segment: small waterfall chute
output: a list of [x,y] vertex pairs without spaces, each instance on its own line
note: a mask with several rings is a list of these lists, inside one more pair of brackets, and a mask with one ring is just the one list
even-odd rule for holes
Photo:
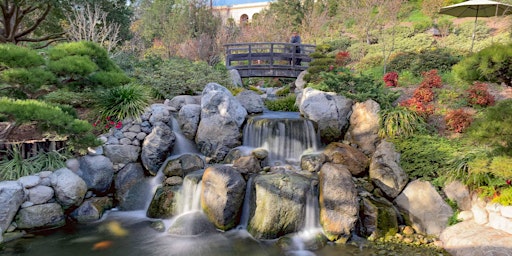
[[298,162],[302,154],[306,151],[314,151],[318,150],[319,144],[319,136],[315,129],[314,123],[307,119],[300,117],[298,112],[271,112],[249,118],[243,132],[243,145],[256,148],[261,147],[266,149],[270,152],[268,158],[270,163],[280,162],[278,161]]

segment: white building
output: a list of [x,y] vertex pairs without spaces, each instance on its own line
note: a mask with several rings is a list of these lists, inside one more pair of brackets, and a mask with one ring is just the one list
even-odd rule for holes
[[268,1],[262,0],[212,0],[213,11],[214,10],[219,13],[224,23],[230,18],[234,20],[238,24],[246,22],[249,22],[253,19],[254,15],[265,9],[269,7],[271,1],[273,0]]

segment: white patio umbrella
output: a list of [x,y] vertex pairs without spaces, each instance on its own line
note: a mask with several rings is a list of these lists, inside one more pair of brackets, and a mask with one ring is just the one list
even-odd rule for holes
[[494,1],[484,0],[472,0],[448,6],[442,7],[439,13],[449,15],[456,17],[475,17],[474,28],[472,38],[471,51],[473,50],[473,46],[474,42],[476,26],[478,17],[488,17],[508,15],[512,14],[512,5],[507,4]]

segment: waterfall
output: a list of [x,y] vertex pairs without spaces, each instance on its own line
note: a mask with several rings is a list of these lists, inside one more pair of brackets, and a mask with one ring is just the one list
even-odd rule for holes
[[185,213],[197,211],[201,211],[201,206],[200,201],[202,185],[201,180],[198,180],[196,175],[187,175],[184,179],[181,189],[177,197],[177,214],[180,215]]
[[176,119],[172,115],[171,117],[171,127],[176,137],[171,155],[180,155],[186,153],[194,153],[199,154],[199,151],[195,143],[186,137],[184,136]]
[[243,203],[241,216],[240,223],[237,228],[240,229],[247,229],[248,224],[250,216],[250,206],[252,193],[253,183],[253,176],[250,176],[247,182],[244,199]]
[[263,147],[269,151],[269,162],[273,163],[277,161],[285,161],[298,162],[305,150],[316,151],[319,145],[319,137],[312,121],[302,118],[295,112],[271,112],[249,118],[243,132],[243,145],[253,147]]

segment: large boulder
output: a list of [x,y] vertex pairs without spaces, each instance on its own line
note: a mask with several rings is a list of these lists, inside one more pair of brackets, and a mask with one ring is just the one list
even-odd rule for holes
[[306,153],[301,155],[300,164],[301,169],[304,170],[311,172],[318,172],[323,164],[326,162],[326,155],[322,153]]
[[36,205],[20,209],[15,217],[15,221],[17,225],[17,228],[22,229],[47,228],[57,227],[65,225],[65,217],[64,212],[62,208],[59,204],[55,203],[48,203],[46,204]]
[[284,235],[298,231],[302,227],[305,217],[305,208],[307,195],[310,193],[310,180],[297,174],[282,171],[277,173],[257,176],[253,179],[254,185],[254,190],[251,194],[251,216],[247,228],[254,238],[259,239],[274,239]]
[[320,194],[319,198],[320,216],[320,223],[327,238],[332,241],[345,242],[350,236],[355,227],[358,217],[358,210],[359,206],[357,198],[358,194],[350,172],[345,166],[337,164],[325,163],[320,170],[319,175],[319,184]]
[[406,185],[409,179],[407,175],[400,166],[400,154],[395,149],[394,144],[383,140],[377,147],[375,152],[372,157],[370,165],[369,176],[373,183],[385,193],[389,198],[395,198],[402,190]]
[[265,109],[265,107],[262,99],[260,95],[257,93],[251,90],[245,90],[236,95],[236,99],[239,101],[249,114],[262,113]]
[[207,168],[204,172],[202,179],[201,205],[207,217],[218,229],[227,230],[236,226],[240,218],[245,192],[246,183],[241,174],[232,167],[225,165],[216,165]]
[[179,124],[181,130],[184,136],[190,140],[194,140],[196,135],[201,115],[201,106],[198,104],[190,104],[182,107],[178,113],[178,118],[177,120]]
[[143,181],[145,177],[144,173],[144,169],[140,163],[129,163],[122,168],[116,175],[114,182],[115,190],[115,197],[119,205],[124,205],[127,200],[129,192],[136,184]]
[[173,148],[176,137],[174,133],[170,127],[166,123],[158,122],[153,128],[151,132],[144,140],[142,147],[141,157],[142,163],[146,170],[148,170],[152,175],[156,175],[161,166],[166,159],[169,155]]
[[62,168],[53,172],[53,173],[50,177],[51,182],[51,186],[53,187],[57,201],[66,209],[72,206],[77,206],[81,204],[87,191],[87,185],[85,181],[79,176],[70,170],[66,168]]
[[325,148],[323,153],[327,156],[328,161],[335,164],[341,164],[345,165],[352,174],[352,175],[357,176],[363,175],[369,167],[369,158],[363,153],[357,149],[346,144],[337,142],[332,142]]
[[21,184],[15,181],[2,181],[0,184],[0,236],[5,231],[6,231],[12,221],[18,210],[23,203],[25,199],[25,193]]
[[335,93],[325,92],[310,88],[306,88],[298,98],[299,111],[304,117],[317,123],[320,135],[323,142],[327,142],[336,141],[342,139],[349,125],[349,120],[352,110],[352,100]]
[[111,186],[113,180],[114,174],[114,169],[113,164],[110,159],[102,155],[90,156],[92,155],[87,155],[79,158],[80,168],[77,174],[86,182],[88,189],[100,194],[107,192]]
[[407,185],[401,194],[396,197],[394,201],[398,208],[406,213],[414,229],[419,233],[439,236],[443,230],[447,227],[448,219],[453,215],[453,211],[450,206],[446,203],[436,190],[432,184],[428,181],[414,180]]
[[376,102],[371,99],[361,103],[357,103],[352,106],[352,113],[350,117],[350,125],[344,139],[357,145],[364,154],[370,155],[374,152],[376,147],[380,140],[378,133],[380,126],[379,122],[380,118],[378,113],[380,110],[380,105]]
[[225,87],[215,83],[209,83],[203,91],[203,96],[201,102],[201,120],[199,124],[195,141],[201,153],[210,158],[215,162],[221,162],[230,150],[235,147],[241,145],[242,136],[240,129],[245,120],[247,112],[243,106],[233,96]]
[[125,164],[137,162],[140,154],[140,148],[139,146],[129,145],[104,145],[103,147],[105,156],[110,159],[113,164]]

